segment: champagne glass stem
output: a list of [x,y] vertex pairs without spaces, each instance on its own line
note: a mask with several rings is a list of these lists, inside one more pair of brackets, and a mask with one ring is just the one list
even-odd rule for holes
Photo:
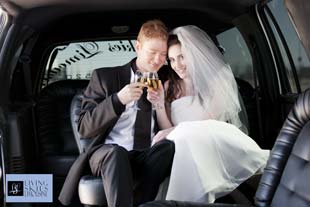
[[[143,73],[140,71],[136,71],[134,75],[134,80],[135,82],[139,82],[143,83],[144,79],[144,73]],[[138,100],[135,100],[133,106],[131,107],[135,110],[140,110],[139,106],[138,105]]]

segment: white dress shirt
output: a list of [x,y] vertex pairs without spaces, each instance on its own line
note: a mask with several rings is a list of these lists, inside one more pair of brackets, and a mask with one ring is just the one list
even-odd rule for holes
[[[107,137],[106,136],[105,144],[117,144],[125,148],[129,151],[133,149],[134,139],[134,126],[136,118],[137,112],[133,107],[134,102],[130,102],[130,103],[126,105],[126,108]],[[154,135],[154,116],[152,116],[151,125],[151,139]],[[131,70],[131,74],[130,83],[134,83],[134,74],[132,68]]]

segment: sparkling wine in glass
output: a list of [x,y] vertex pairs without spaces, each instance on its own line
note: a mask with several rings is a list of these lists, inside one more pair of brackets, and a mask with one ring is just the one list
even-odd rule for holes
[[[159,80],[158,73],[156,72],[147,72],[146,76],[148,88],[152,89],[153,90],[157,90],[159,86]],[[155,110],[156,108],[152,103],[152,109]]]

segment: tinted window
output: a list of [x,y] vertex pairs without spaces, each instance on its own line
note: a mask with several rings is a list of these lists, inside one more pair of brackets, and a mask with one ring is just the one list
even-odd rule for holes
[[[291,22],[288,16],[283,0],[275,0],[267,4],[276,20],[282,34],[283,34],[285,42],[281,41],[279,34],[276,30],[274,23],[273,23],[270,15],[266,12],[267,17],[270,24],[275,35],[277,43],[278,43],[280,50],[285,66],[291,88],[291,92],[296,93],[298,92],[297,87],[298,81],[302,91],[310,86],[310,64],[305,51]],[[294,71],[296,67],[297,80],[294,79]],[[285,50],[285,46],[287,43],[288,51]],[[292,59],[292,64],[289,60],[290,56]]]
[[252,59],[250,53],[242,36],[239,31],[235,28],[233,28],[222,33],[217,36],[218,41],[221,47],[222,45],[223,49],[223,53],[226,60],[230,65],[234,74],[235,77],[242,79],[246,81],[252,85],[254,88],[253,70]]
[[106,67],[116,66],[121,65],[126,63],[136,56],[135,50],[134,48],[135,40],[118,40],[116,41],[104,41],[82,42],[73,43],[66,45],[61,45],[54,48],[50,54],[46,67],[42,87],[56,81],[70,79],[90,79],[92,71],[97,68]]
[[6,25],[8,21],[8,16],[6,12],[0,7],[0,48],[2,47],[2,43],[4,39],[6,31],[5,29],[7,29],[6,26]]

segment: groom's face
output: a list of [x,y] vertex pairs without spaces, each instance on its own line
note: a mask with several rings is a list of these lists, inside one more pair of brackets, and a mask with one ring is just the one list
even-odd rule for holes
[[167,41],[163,40],[159,38],[145,38],[140,41],[136,41],[136,43],[137,61],[136,61],[138,69],[144,72],[150,71],[157,71],[162,67],[166,60],[167,50]]

